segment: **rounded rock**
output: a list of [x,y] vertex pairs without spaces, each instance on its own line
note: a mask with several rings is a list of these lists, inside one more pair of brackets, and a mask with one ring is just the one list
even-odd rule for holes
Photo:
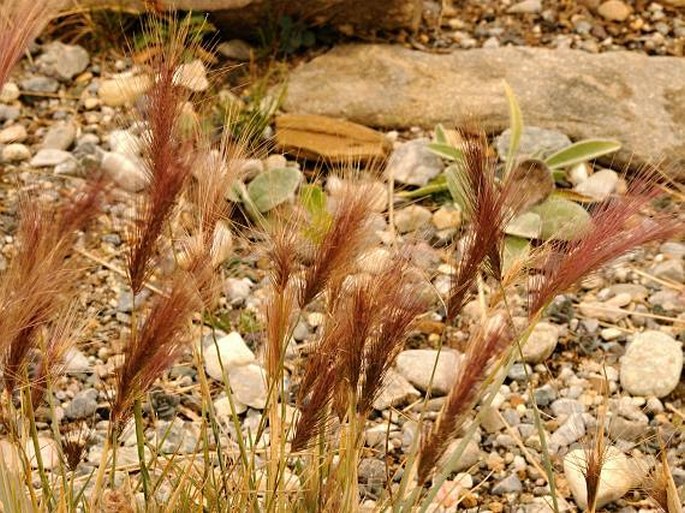
[[671,336],[658,331],[646,331],[637,335],[629,345],[621,361],[620,370],[620,378],[621,386],[628,392],[633,395],[648,397],[653,396],[660,398],[666,396],[674,390],[678,384],[683,367],[683,358],[682,345]]
[[2,160],[5,162],[19,162],[27,160],[31,157],[31,153],[28,147],[23,144],[18,143],[14,143],[6,146],[2,149]]
[[597,11],[600,16],[607,20],[621,22],[626,20],[631,13],[631,9],[627,4],[620,0],[608,0],[600,5]]

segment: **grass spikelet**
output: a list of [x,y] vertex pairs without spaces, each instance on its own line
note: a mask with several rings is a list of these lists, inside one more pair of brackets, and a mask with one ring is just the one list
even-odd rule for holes
[[78,269],[75,260],[71,258],[76,237],[76,231],[82,229],[98,210],[103,186],[103,181],[85,186],[83,190],[76,192],[73,200],[57,208],[26,199],[21,201],[19,209],[20,221],[16,236],[18,249],[0,283],[0,328],[5,335],[0,343],[0,357],[7,391],[12,390],[18,378],[22,375],[30,352],[37,347],[37,336],[39,329],[52,321],[63,308],[75,286]]
[[631,183],[625,195],[608,199],[592,210],[590,227],[579,238],[571,241],[554,241],[549,245],[548,250],[540,253],[535,286],[531,289],[529,313],[531,318],[538,314],[555,296],[570,288],[585,276],[623,254],[641,245],[674,237],[685,233],[685,223],[674,216],[641,216],[641,211],[654,199],[662,195],[654,174],[645,171]]
[[369,188],[359,187],[343,187],[338,196],[338,200],[330,222],[319,243],[315,244],[312,260],[305,270],[298,292],[298,300],[300,307],[307,305],[325,289],[333,284],[339,283],[351,270],[350,266],[354,263],[358,255],[367,245],[372,212],[371,207],[374,197],[373,191]]
[[426,483],[431,472],[445,452],[449,444],[465,421],[467,413],[471,410],[482,393],[482,387],[487,377],[487,371],[496,360],[500,358],[512,341],[512,334],[504,315],[496,315],[470,339],[465,357],[460,366],[459,375],[448,395],[437,422],[422,441],[418,469],[418,483]]
[[505,225],[517,209],[513,200],[520,191],[514,180],[509,180],[499,186],[496,181],[494,164],[488,154],[487,138],[483,131],[463,129],[459,132],[463,142],[461,148],[463,155],[458,171],[461,182],[461,200],[464,204],[465,214],[472,222],[464,238],[464,250],[456,266],[456,271],[452,277],[450,288],[446,303],[448,321],[452,322],[466,301],[468,293],[482,268],[499,281],[502,277],[502,264],[501,259]]
[[155,380],[179,357],[187,347],[186,332],[193,312],[201,308],[201,302],[193,281],[184,271],[178,271],[173,278],[168,294],[158,297],[142,326],[135,330],[125,350],[125,360],[117,373],[117,393],[112,409],[112,420],[115,425],[121,426],[130,415],[133,403],[150,389]]
[[51,2],[47,0],[3,0],[0,4],[0,89],[4,85],[12,69],[19,60],[33,38],[37,36],[50,11],[54,10],[54,5],[49,7]]
[[163,49],[152,64],[155,80],[148,94],[148,102],[141,114],[147,120],[149,127],[143,146],[143,158],[149,185],[139,205],[138,218],[134,224],[130,236],[128,270],[131,289],[135,295],[139,292],[152,271],[152,263],[162,231],[189,179],[194,162],[189,156],[192,143],[183,136],[180,123],[183,106],[190,96],[189,90],[179,83],[178,68],[182,63],[187,44],[191,44],[186,25],[177,22],[171,24],[168,35],[163,38],[161,27],[153,25],[150,31],[154,41]]

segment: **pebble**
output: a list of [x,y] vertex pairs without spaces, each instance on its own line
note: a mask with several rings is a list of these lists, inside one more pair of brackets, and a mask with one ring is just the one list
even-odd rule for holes
[[585,435],[585,423],[582,414],[576,413],[570,415],[566,421],[556,430],[552,434],[549,438],[549,451],[554,454],[562,447],[566,447],[579,440]]
[[560,398],[552,402],[551,409],[555,417],[565,416],[569,416],[575,413],[580,414],[585,411],[585,407],[580,401],[573,399],[564,398]]
[[420,393],[407,379],[391,368],[383,379],[383,383],[381,391],[378,395],[373,404],[374,409],[382,411],[392,407],[406,404],[414,401],[420,398]]
[[584,301],[579,304],[578,307],[582,315],[604,321],[615,323],[629,314],[620,309],[630,304],[632,300],[630,293],[620,293],[604,302],[596,301]]
[[520,493],[523,489],[522,483],[518,477],[514,474],[508,476],[494,485],[492,489],[492,493],[496,495],[503,495],[511,493]]
[[[462,472],[468,470],[479,462],[481,458],[481,453],[478,442],[474,439],[470,439],[467,443],[455,467],[450,470],[453,472]],[[449,461],[450,458],[458,448],[462,440],[463,439],[456,439],[451,441],[443,456],[438,463],[438,467],[445,467]]]
[[59,82],[55,79],[43,76],[35,76],[21,82],[21,89],[30,93],[56,93],[59,88]]
[[541,0],[523,0],[507,8],[507,13],[512,14],[533,14],[538,13],[542,11],[542,4]]
[[101,163],[101,169],[113,180],[116,185],[129,192],[139,192],[145,188],[148,183],[148,178],[141,163],[140,163],[120,154],[111,152],[103,152]]
[[13,106],[4,105],[0,105],[0,121],[13,121],[17,119],[21,115],[21,111],[19,107]]
[[560,333],[559,327],[550,323],[542,321],[537,324],[533,330],[525,343],[522,347],[523,357],[524,361],[530,363],[539,363],[550,357],[554,351],[558,342]]
[[431,389],[431,393],[443,395],[448,393],[457,378],[463,356],[456,351],[445,349],[439,352],[435,350],[425,349],[415,349],[401,352],[396,361],[397,371],[413,385],[420,390],[426,392],[435,366],[435,371]]
[[78,349],[74,347],[68,349],[64,359],[64,371],[68,373],[78,373],[90,371],[90,363],[87,357]]
[[[229,398],[224,394],[213,402],[216,417],[218,421],[226,426],[232,426],[233,423],[231,406]],[[237,416],[247,411],[247,405],[239,401],[233,396],[233,407]]]
[[16,143],[20,143],[25,141],[28,135],[26,130],[24,126],[16,124],[8,127],[4,129],[0,130],[0,144]]
[[650,269],[650,273],[659,278],[673,281],[678,284],[682,284],[685,283],[685,268],[683,262],[680,260],[666,260],[657,264]]
[[597,10],[598,14],[607,20],[621,22],[626,20],[631,13],[631,8],[622,1],[620,0],[608,0],[600,5]]
[[31,159],[30,164],[33,167],[52,167],[63,163],[74,158],[70,153],[62,150],[54,149],[40,149],[35,156]]
[[431,220],[432,214],[427,208],[420,205],[410,205],[401,209],[396,212],[394,221],[398,231],[403,234],[415,231],[427,226]]
[[670,241],[668,242],[664,242],[660,247],[660,252],[666,255],[677,258],[685,258],[685,243],[675,242]]
[[[213,379],[219,381],[223,381],[222,365],[225,372],[235,367],[247,365],[255,361],[255,356],[244,341],[241,335],[237,332],[232,332],[219,338],[214,342],[209,336],[205,344],[204,355],[205,368],[208,375]],[[241,402],[248,404],[245,400]]]
[[227,59],[231,59],[243,62],[249,61],[251,59],[255,49],[248,43],[240,39],[233,39],[228,41],[220,43],[216,48],[217,52]]
[[260,365],[253,363],[236,367],[230,367],[228,370],[228,377],[231,388],[235,398],[240,402],[252,408],[258,409],[262,409],[266,406],[267,392],[267,379],[266,372]]
[[247,299],[254,285],[252,281],[248,278],[228,278],[224,283],[224,292],[230,304],[235,305],[242,303]]
[[[620,498],[640,482],[642,473],[639,469],[625,454],[615,447],[610,445],[606,450],[599,486],[596,506],[600,508]],[[587,498],[587,491],[584,473],[587,468],[587,455],[585,449],[574,449],[565,456],[563,464],[564,475],[577,505],[584,510],[588,509]]]
[[68,405],[64,408],[64,412],[67,418],[72,419],[84,419],[92,417],[95,413],[97,409],[98,390],[92,389],[83,390],[77,393]]
[[636,335],[633,340],[628,346],[625,353],[620,362],[620,384],[629,394],[647,397],[654,396],[658,398],[665,397],[675,389],[679,382],[683,366],[683,355],[682,344],[666,333],[650,330]]
[[433,214],[432,219],[433,224],[438,230],[455,229],[460,226],[462,217],[460,210],[453,205],[443,205]]
[[17,143],[13,143],[5,146],[2,150],[2,160],[5,162],[19,162],[27,160],[31,157],[31,153],[28,147],[23,144]]
[[0,103],[11,103],[17,100],[21,96],[20,90],[16,83],[10,82],[6,82],[0,89]]
[[525,381],[532,373],[532,368],[528,364],[518,363],[514,363],[509,369],[507,374],[508,378],[517,381]]
[[63,150],[68,150],[74,142],[77,132],[77,128],[75,124],[71,122],[58,122],[51,126],[45,136],[41,145],[42,149]]
[[107,139],[110,151],[132,158],[136,158],[140,156],[143,145],[143,142],[141,138],[131,130],[113,130],[108,134]]
[[174,77],[174,82],[176,85],[180,85],[194,92],[201,92],[206,90],[209,86],[205,67],[201,60],[197,59],[192,62],[180,65],[175,72]]
[[68,45],[57,41],[44,45],[43,52],[36,60],[36,64],[41,72],[45,74],[63,81],[67,81],[86,70],[90,60],[89,54],[83,47],[76,45]]
[[406,185],[423,186],[442,172],[443,166],[441,159],[430,151],[427,146],[429,141],[425,138],[421,138],[403,143],[396,147],[390,156],[386,170],[386,174],[388,177],[392,176],[395,181]]
[[[53,439],[45,437],[39,437],[38,442],[43,468],[46,470],[51,470],[56,469],[60,466],[61,460],[59,454],[59,450],[56,443]],[[38,461],[36,457],[35,447],[32,441],[28,441],[26,447],[26,456],[29,460],[32,468],[37,469],[38,467]]]
[[553,386],[548,383],[534,390],[534,394],[535,400],[537,405],[542,407],[547,406],[553,402],[557,397],[557,393]]
[[575,187],[575,191],[596,201],[602,201],[609,197],[615,190],[618,184],[619,180],[618,174],[614,171],[609,169],[603,169],[594,173],[586,180]]
[[616,328],[606,328],[601,330],[600,335],[602,339],[606,341],[610,341],[615,340],[622,337],[624,333],[623,330]]
[[98,90],[98,94],[101,101],[106,105],[110,107],[115,107],[133,103],[137,99],[151,87],[152,83],[152,79],[147,75],[132,75],[123,73],[108,80],[102,82]]

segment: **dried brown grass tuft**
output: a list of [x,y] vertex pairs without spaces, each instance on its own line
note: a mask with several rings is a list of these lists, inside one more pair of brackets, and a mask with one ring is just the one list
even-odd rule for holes
[[61,2],[52,2],[48,0],[3,0],[0,4],[0,90],[5,83],[12,69],[19,60],[29,44],[38,34],[50,13],[55,9],[55,3],[59,4]]

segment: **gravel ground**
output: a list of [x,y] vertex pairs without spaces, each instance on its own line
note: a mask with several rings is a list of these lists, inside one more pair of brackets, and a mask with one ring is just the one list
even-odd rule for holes
[[[513,366],[451,481],[458,492],[441,494],[442,511],[454,511],[456,501],[477,511],[547,511],[549,491],[542,468],[541,449],[530,405],[531,393],[539,406],[558,478],[559,501],[573,505],[573,491],[577,486],[577,465],[563,466],[597,422],[598,408],[605,403],[600,387],[605,378],[609,384],[612,438],[633,463],[656,453],[655,431],[666,434],[669,460],[682,497],[685,484],[685,439],[683,435],[685,388],[682,379],[682,343],[685,339],[685,243],[674,241],[638,250],[586,280],[576,292],[557,298],[546,320],[537,328],[523,362]],[[103,92],[112,74],[131,71],[130,62],[89,55],[84,49],[47,44],[36,46],[31,62],[25,59],[0,96],[0,151],[3,161],[0,222],[0,269],[12,256],[16,205],[21,193],[53,201],[66,197],[94,168],[106,167],[121,186],[91,233],[83,237],[79,250],[91,268],[81,285],[80,309],[92,325],[87,340],[67,359],[66,374],[54,385],[57,410],[69,421],[86,421],[92,430],[92,446],[79,468],[85,474],[97,464],[108,413],[108,388],[130,326],[131,298],[121,271],[125,263],[124,231],[141,173],[134,145],[140,134],[127,109],[113,106],[116,101]],[[445,10],[441,18],[411,41],[416,46],[434,49],[489,47],[510,44],[582,49],[592,52],[624,49],[663,55],[682,55],[685,30],[683,12],[660,3],[630,2],[631,12],[623,22],[607,20],[591,2],[480,2],[473,0]],[[360,474],[365,503],[371,507],[382,486],[387,467],[400,463],[418,432],[416,418],[436,354],[435,347],[445,326],[438,305],[422,322],[407,351],[401,354],[387,391],[369,423]],[[222,360],[242,358],[240,384],[235,392],[245,430],[254,428],[265,392],[261,384],[259,317],[267,283],[262,261],[237,237],[235,257],[225,264],[226,276],[220,314],[239,332],[220,339]],[[447,207],[428,202],[397,206],[396,228],[412,246],[417,261],[439,291],[444,288],[450,274],[448,251],[441,247],[456,234],[462,220]],[[161,436],[169,428],[163,451],[193,452],[198,432],[197,374],[188,360],[180,362],[158,386],[150,402],[160,420],[152,436]],[[478,314],[477,302],[467,305],[462,325],[448,334],[455,351],[445,351],[434,382],[452,383],[456,366],[449,364]],[[292,367],[321,330],[322,314],[313,310],[296,329]],[[607,510],[631,513],[651,508],[640,492],[628,492],[636,484],[618,474],[611,478],[629,494],[607,506]],[[119,457],[122,464],[136,461],[132,435],[126,433]],[[397,148],[424,134],[418,131],[388,134]],[[217,412],[225,417],[228,405],[217,380],[214,385]],[[285,157],[275,156],[251,163],[264,169],[282,162]],[[47,412],[39,412],[41,435],[50,438]],[[215,375],[217,353],[207,352],[206,372]],[[428,410],[436,413],[444,399],[436,389]],[[384,219],[377,228],[383,238],[391,232]],[[420,142],[402,155],[426,151]],[[50,461],[51,445],[46,441],[44,461]],[[609,193],[620,193],[620,178]],[[156,292],[146,289],[140,303]],[[429,165],[441,166],[434,158]]]

